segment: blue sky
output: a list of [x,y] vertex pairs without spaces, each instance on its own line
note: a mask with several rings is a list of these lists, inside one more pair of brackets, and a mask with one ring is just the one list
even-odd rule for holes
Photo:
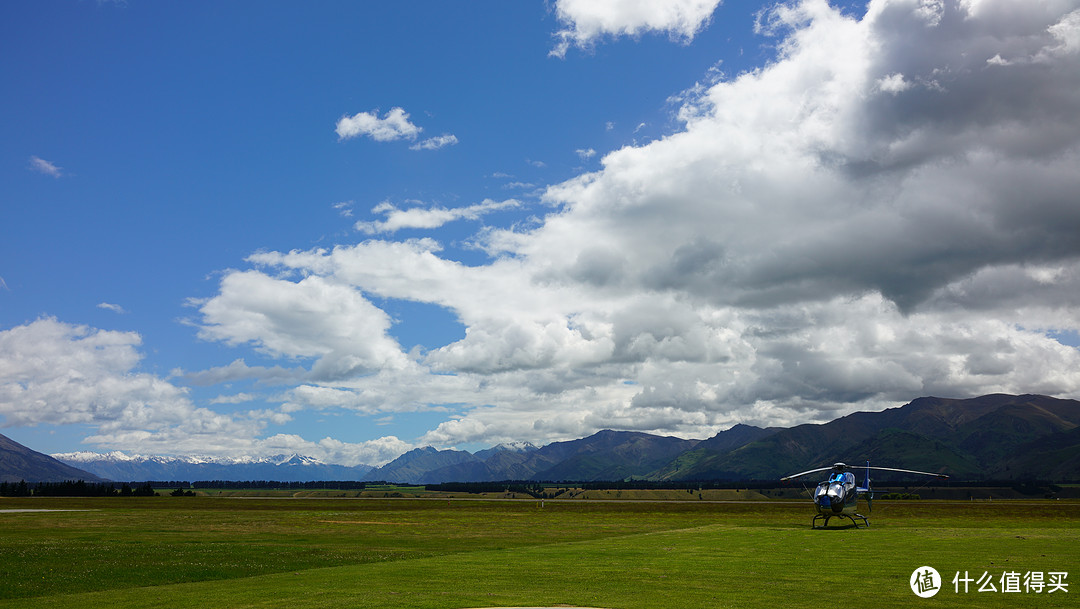
[[9,2],[0,7],[0,206],[0,432],[38,450],[227,455],[299,452],[338,462],[378,464],[416,445],[478,449],[503,441],[551,442],[611,427],[702,438],[738,423],[789,425],[899,405],[922,395],[970,396],[995,391],[1080,396],[1077,161],[1080,6],[1075,2],[889,0],[869,3],[572,2],[366,3],[166,3]]

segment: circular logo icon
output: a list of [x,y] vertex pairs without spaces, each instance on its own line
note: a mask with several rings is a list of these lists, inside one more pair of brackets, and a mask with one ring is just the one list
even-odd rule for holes
[[909,582],[912,591],[918,596],[922,598],[930,598],[937,594],[941,587],[941,578],[938,572],[934,568],[927,566],[923,566],[916,569],[911,576]]

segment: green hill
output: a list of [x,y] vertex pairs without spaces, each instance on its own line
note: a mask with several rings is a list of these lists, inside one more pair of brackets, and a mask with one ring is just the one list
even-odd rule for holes
[[67,465],[49,456],[32,450],[0,434],[0,482],[58,482],[82,480],[88,482],[103,482],[103,479],[88,472]]
[[657,479],[688,480],[723,478],[734,479],[774,479],[811,467],[837,462],[857,463],[868,459],[877,465],[942,472],[961,479],[974,478],[1080,480],[1080,402],[1037,395],[1011,395],[995,394],[971,399],[919,398],[904,406],[875,413],[858,412],[821,425],[809,424],[782,430],[731,450],[708,450],[703,443],[694,453],[681,455],[650,476]]

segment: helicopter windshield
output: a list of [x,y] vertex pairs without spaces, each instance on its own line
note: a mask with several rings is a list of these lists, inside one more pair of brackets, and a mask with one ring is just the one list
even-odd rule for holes
[[853,485],[855,481],[854,475],[850,472],[845,472],[841,473],[835,473],[831,475],[828,482],[831,483],[838,483],[848,485],[848,484]]

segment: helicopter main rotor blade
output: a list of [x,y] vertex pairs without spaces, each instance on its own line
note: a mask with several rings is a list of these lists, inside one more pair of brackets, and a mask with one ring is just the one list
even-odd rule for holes
[[[871,466],[870,467],[859,465],[844,465],[845,470],[867,469],[883,471],[889,471],[932,476],[944,479],[950,478],[944,474],[905,469]],[[806,475],[824,471],[829,471],[835,469],[836,465],[833,466],[823,467],[805,471],[781,478],[780,481],[786,481]]]
[[856,466],[862,469],[866,469],[907,473],[911,473],[932,476],[945,479],[949,478],[949,476],[944,474],[938,473],[923,472],[914,470],[903,469],[883,467]]
[[818,472],[832,470],[833,468],[831,465],[830,467],[826,467],[814,469],[806,471],[796,474],[784,477],[779,480],[786,481],[791,479]]

